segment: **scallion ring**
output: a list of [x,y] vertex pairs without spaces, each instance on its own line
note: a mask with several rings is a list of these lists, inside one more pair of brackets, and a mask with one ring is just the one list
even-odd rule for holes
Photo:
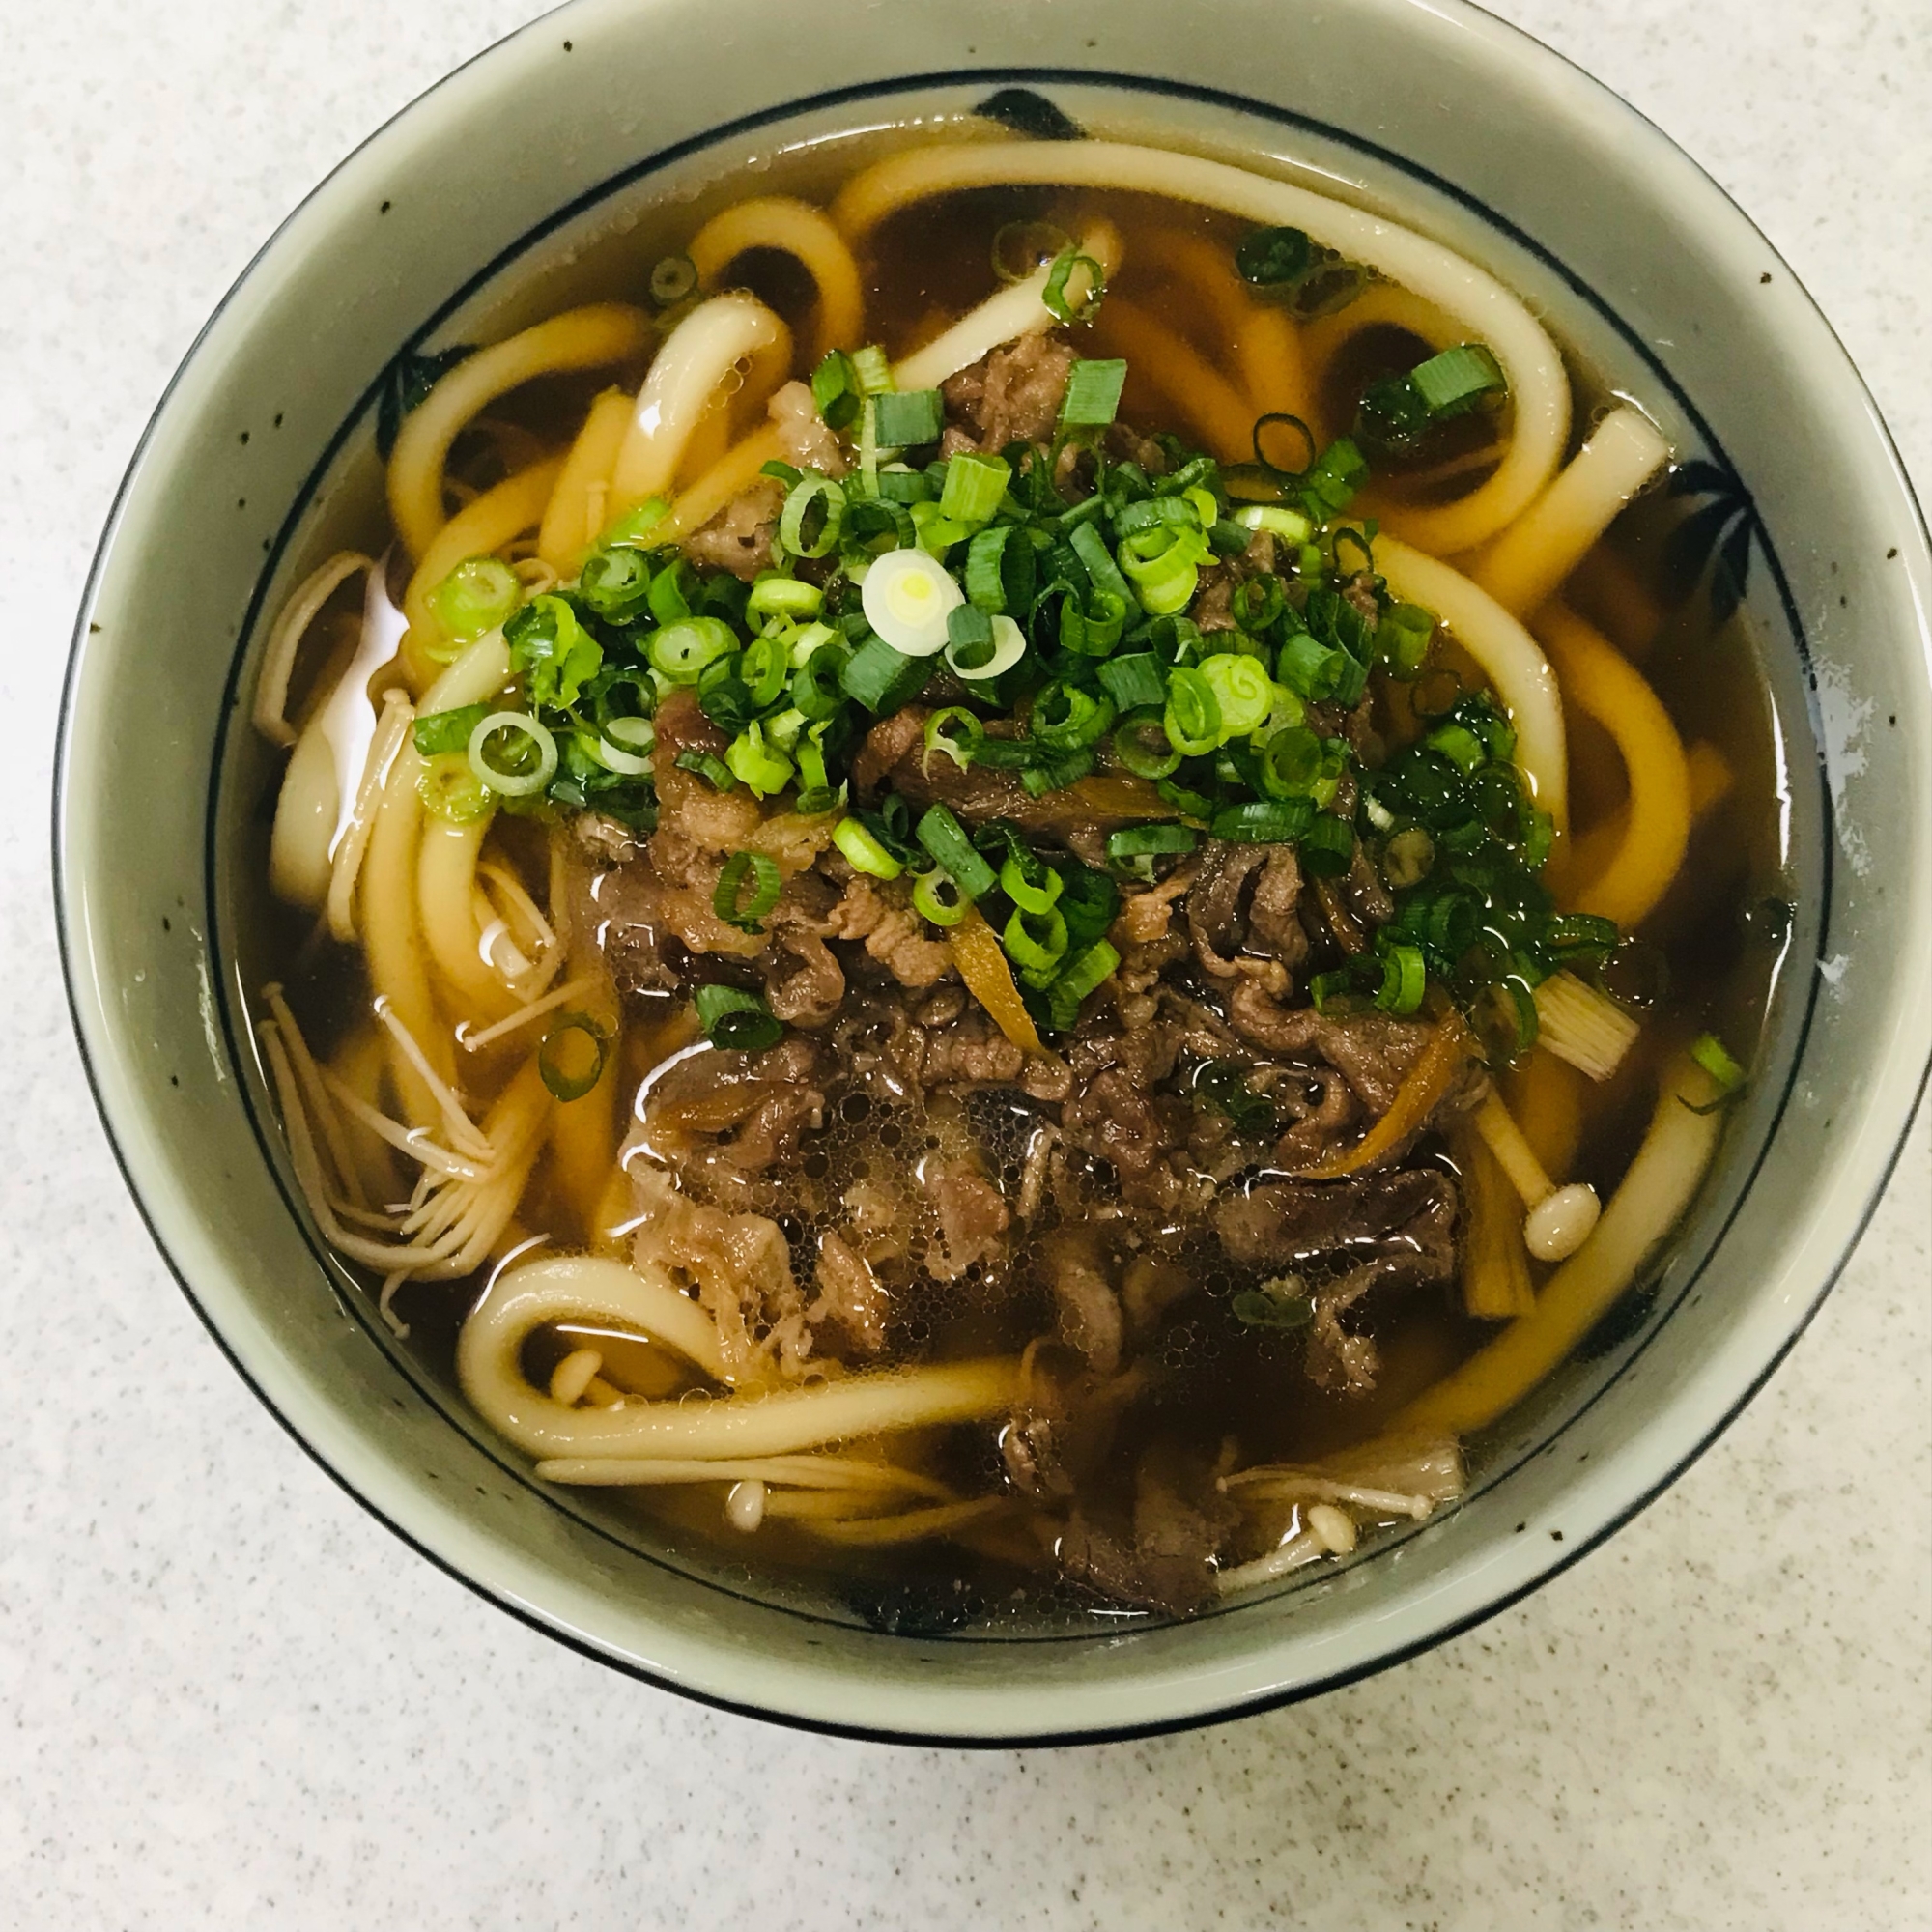
[[912,905],[921,917],[941,927],[956,925],[964,919],[971,902],[952,875],[936,867],[915,878],[912,894]]
[[[779,537],[783,549],[790,554],[811,558],[825,557],[837,547],[845,523],[846,494],[838,481],[814,471],[806,473],[787,495],[780,519]],[[821,504],[822,514],[808,535],[808,515]]]
[[1065,918],[1056,904],[1042,914],[1035,914],[1018,907],[1008,920],[1002,940],[1009,957],[1026,973],[1050,973],[1065,954],[1069,939]]
[[596,755],[610,770],[622,776],[639,777],[649,774],[653,768],[651,754],[655,742],[655,724],[648,718],[621,716],[607,720],[599,728]]
[[923,731],[922,772],[929,777],[931,756],[937,752],[951,759],[957,768],[964,769],[972,764],[977,747],[986,739],[984,725],[977,716],[962,706],[949,706],[933,712],[927,719]]
[[[1103,300],[1106,289],[1104,269],[1093,258],[1068,247],[1056,258],[1041,296],[1042,302],[1062,324],[1088,322]],[[1073,286],[1076,272],[1084,272],[1080,286]]]
[[649,290],[652,299],[661,307],[668,307],[683,300],[696,291],[698,280],[697,270],[689,255],[680,253],[664,257],[653,267],[649,279]]
[[1174,747],[1167,734],[1161,710],[1151,706],[1128,714],[1116,728],[1113,740],[1114,755],[1124,768],[1138,777],[1155,781],[1167,778],[1181,765],[1182,753]]
[[[547,728],[527,713],[498,711],[484,718],[474,726],[467,749],[469,763],[477,778],[494,791],[511,797],[529,796],[543,791],[556,772],[558,755],[555,740]],[[500,733],[509,739],[510,749],[493,757],[491,744]]]
[[896,879],[904,867],[859,820],[847,815],[833,830],[833,841],[857,871],[885,880]]
[[546,1088],[557,1100],[568,1103],[584,1097],[596,1087],[605,1067],[610,1037],[603,1027],[588,1014],[573,1011],[561,1014],[544,1036],[537,1056],[539,1073]]
[[762,921],[778,903],[783,879],[775,861],[763,852],[739,851],[731,855],[722,869],[713,895],[712,907],[719,919],[750,934],[762,934]]
[[1178,667],[1169,673],[1167,701],[1162,719],[1167,737],[1174,750],[1184,756],[1203,755],[1215,750],[1221,741],[1221,711],[1214,690],[1199,669],[1189,667]]

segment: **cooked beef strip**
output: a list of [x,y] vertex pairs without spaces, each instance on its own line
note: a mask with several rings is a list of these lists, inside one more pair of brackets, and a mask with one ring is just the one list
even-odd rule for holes
[[1258,987],[1237,984],[1229,1002],[1234,1029],[1253,1045],[1279,1056],[1316,1055],[1340,1070],[1374,1117],[1385,1113],[1433,1031],[1429,1021],[1378,1013],[1324,1016],[1312,1008],[1285,1009]]
[[1012,441],[1037,441],[1049,436],[1055,427],[1076,351],[1057,333],[1036,333],[1018,339],[948,379],[940,387],[949,423],[954,430],[972,430],[972,439],[955,438],[948,456],[966,446],[995,456]]
[[1213,1555],[1236,1517],[1236,1509],[1214,1487],[1211,1472],[1198,1460],[1158,1442],[1143,1455],[1136,1468],[1131,1535],[1092,1522],[1077,1508],[1057,1541],[1062,1569],[1110,1596],[1183,1617],[1213,1597]]
[[849,1353],[862,1357],[876,1356],[885,1349],[889,1297],[865,1256],[836,1231],[827,1231],[820,1236],[818,1260],[814,1277],[819,1295],[806,1310],[806,1320],[814,1326],[830,1322]]
[[683,554],[698,568],[723,569],[748,582],[772,565],[772,542],[783,502],[784,489],[774,479],[761,479],[683,541]]
[[1058,1312],[1057,1333],[1060,1340],[1080,1354],[1094,1373],[1109,1377],[1120,1367],[1123,1341],[1123,1317],[1121,1303],[1109,1279],[1099,1242],[1092,1229],[1062,1228],[1045,1242],[1045,1266]]
[[938,1216],[939,1239],[928,1248],[925,1264],[927,1271],[940,1281],[954,1281],[976,1264],[992,1264],[1004,1260],[1010,1213],[997,1185],[967,1162],[935,1160],[923,1172],[923,1186]]

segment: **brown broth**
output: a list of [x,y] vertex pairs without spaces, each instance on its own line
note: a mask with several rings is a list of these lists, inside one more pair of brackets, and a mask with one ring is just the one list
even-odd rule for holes
[[[1581,1140],[1573,1172],[1608,1198],[1648,1120],[1662,1057],[1706,1027],[1719,1031],[1743,1059],[1757,1045],[1777,947],[1747,923],[1748,909],[1778,892],[1772,721],[1751,638],[1739,619],[1713,634],[1699,606],[1668,608],[1657,584],[1665,506],[1650,498],[1627,513],[1571,584],[1573,598],[1650,676],[1687,741],[1714,744],[1736,776],[1732,792],[1698,823],[1679,882],[1640,932],[1668,966],[1669,991],[1618,1075],[1600,1089],[1577,1077]],[[1204,1236],[1190,1261],[1214,1290],[1176,1308],[1155,1350],[1168,1373],[1157,1399],[1131,1412],[1112,1454],[1110,1482],[1124,1497],[1135,1459],[1154,1430],[1172,1434],[1208,1462],[1233,1438],[1244,1463],[1310,1458],[1368,1437],[1398,1408],[1459,1363],[1492,1330],[1429,1292],[1388,1300],[1375,1322],[1384,1363],[1378,1388],[1365,1400],[1323,1394],[1298,1373],[1299,1340],[1242,1329],[1227,1300],[1262,1271],[1234,1269]],[[646,1537],[709,1554],[699,1560],[790,1596],[912,1587],[1030,1629],[1081,1621],[1092,1602],[1055,1582],[1025,1537],[1005,1527],[898,1551],[838,1550],[776,1522],[753,1546],[724,1525],[719,1489],[639,1491],[625,1502]],[[1010,220],[1049,220],[1073,233],[1079,215],[1106,212],[1128,242],[1120,294],[1155,298],[1158,282],[1135,265],[1135,240],[1156,224],[1226,245],[1239,231],[1232,220],[1143,197],[1004,189],[952,196],[887,222],[869,254],[867,307],[871,333],[898,354],[987,293],[993,237]],[[1051,1302],[1035,1268],[1022,1262],[1004,1308],[976,1301],[972,1283],[920,1286],[898,1315],[897,1338],[907,1355],[933,1360],[1019,1348],[1051,1323]],[[841,1183],[872,1167],[904,1170],[923,1146],[924,1123],[874,1114],[864,1121],[835,1119],[802,1146],[791,1234],[795,1258],[809,1252],[812,1202],[836,1202]],[[306,944],[306,921],[283,919],[281,976],[320,1055],[336,1051],[367,1014],[368,987],[355,952]],[[698,218],[688,211],[656,213],[644,233],[616,239],[572,269],[567,298],[518,304],[531,316],[592,294],[635,292],[659,252]],[[1575,816],[1579,837],[1619,809],[1623,786],[1615,754],[1599,730],[1571,713]],[[457,1327],[479,1283],[405,1287],[411,1349],[446,1379]],[[601,381],[536,384],[491,412],[548,445],[562,447]],[[1337,379],[1319,397],[1324,435],[1344,429],[1349,392],[1369,377],[1418,358],[1416,338],[1378,327],[1337,359]],[[908,1460],[979,1491],[997,1481],[1000,1463],[991,1433],[957,1430],[906,1447]],[[541,1380],[566,1349],[587,1342],[606,1350],[608,1377],[648,1395],[667,1390],[665,1356],[581,1333],[540,1339],[527,1365]],[[992,1172],[1016,1179],[1029,1113],[1007,1096],[980,1094],[968,1106]],[[519,1233],[581,1246],[586,1234],[551,1185],[547,1158],[535,1171],[519,1215]],[[781,257],[745,261],[742,278],[799,327],[809,289]],[[635,1001],[624,1078],[634,1091],[663,1047],[668,1002]],[[540,899],[546,882],[541,845],[526,827],[508,823],[500,845]],[[1578,441],[1608,400],[1601,384],[1571,355]],[[1172,428],[1151,384],[1130,380],[1122,415],[1144,431]],[[1212,347],[1208,308],[1179,302],[1172,319],[1198,346]],[[492,481],[492,454],[474,438],[457,451],[475,483]],[[1523,1105],[1520,1073],[1506,1088]]]

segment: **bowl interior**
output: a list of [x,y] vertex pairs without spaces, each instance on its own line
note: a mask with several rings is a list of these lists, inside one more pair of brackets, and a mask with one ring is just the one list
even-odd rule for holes
[[[1078,28],[1101,8],[998,12],[1028,67],[988,69],[973,33],[917,17],[878,42],[835,26],[779,73],[730,61],[731,23],[756,21],[757,7],[586,5],[529,28],[426,98],[333,176],[268,247],[185,366],[128,479],[84,611],[65,724],[58,842],[69,973],[89,1064],[129,1178],[174,1267],[237,1365],[323,1463],[424,1551],[508,1607],[613,1662],[715,1700],[838,1729],[991,1739],[1141,1730],[1316,1690],[1432,1641],[1536,1583],[1658,1490],[1747,1397],[1798,1329],[1859,1227],[1903,1124],[1927,1048],[1903,962],[1924,956],[1927,694],[1911,593],[1927,579],[1922,531],[1855,376],[1781,263],[1690,165],[1607,96],[1484,16],[1385,2],[1317,22],[1318,9],[1219,10],[1279,61],[1232,60],[1151,7],[1108,6],[1104,74]],[[242,727],[267,612],[333,548],[369,545],[379,400],[401,356],[502,334],[567,302],[625,291],[639,260],[784,160],[785,184],[837,177],[868,131],[958,114],[1011,85],[1037,90],[1092,130],[1246,158],[1397,214],[1481,262],[1549,313],[1603,385],[1640,400],[1683,455],[1712,464],[1751,529],[1745,601],[1776,719],[1784,874],[1798,911],[1755,1083],[1638,1316],[1556,1375],[1492,1434],[1461,1508],[1268,1598],[1174,1628],[884,1638],[839,1603],[755,1587],[699,1545],[680,1549],[597,1498],[547,1490],[471,1417],[446,1380],[390,1339],[301,1213],[247,1030],[264,969],[258,884],[276,761]],[[1387,116],[1389,87],[1415,103],[1483,95],[1493,114]],[[510,114],[518,138],[479,147],[473,136]]]

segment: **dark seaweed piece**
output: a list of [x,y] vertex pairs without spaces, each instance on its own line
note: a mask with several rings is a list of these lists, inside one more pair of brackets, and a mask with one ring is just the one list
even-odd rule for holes
[[1053,102],[1033,90],[1022,88],[1001,88],[977,106],[974,113],[997,122],[1024,137],[1044,140],[1073,140],[1085,138],[1085,130]]
[[847,1604],[870,1628],[888,1635],[914,1637],[939,1636],[978,1621],[984,1613],[984,1603],[958,1579],[950,1588],[937,1583],[878,1583],[860,1586],[847,1594]]
[[376,436],[379,454],[385,463],[389,459],[405,416],[420,405],[442,375],[474,353],[475,345],[464,344],[430,353],[406,352],[395,358],[381,379]]
[[1672,470],[1666,488],[1672,497],[1708,497],[1711,500],[1690,511],[1668,535],[1662,565],[1662,588],[1676,602],[1687,600],[1709,568],[1709,595],[1714,624],[1722,625],[1734,614],[1742,601],[1748,578],[1752,539],[1759,526],[1753,498],[1736,475],[1708,461],[1695,458]]

